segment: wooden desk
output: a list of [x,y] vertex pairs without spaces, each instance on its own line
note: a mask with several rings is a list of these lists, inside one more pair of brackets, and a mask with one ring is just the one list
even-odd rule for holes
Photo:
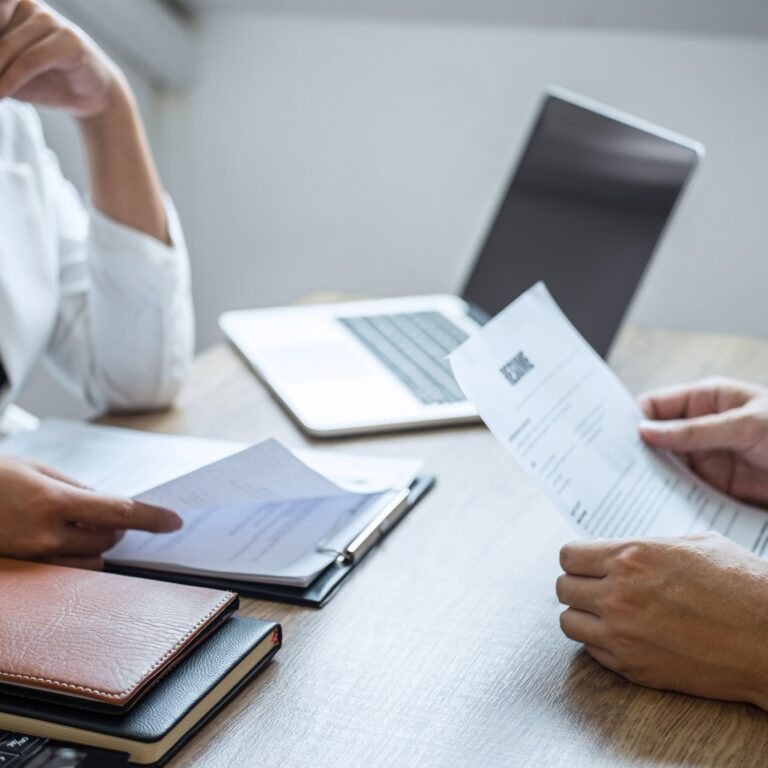
[[[264,602],[243,600],[243,613],[281,620],[285,630],[285,646],[269,669],[174,759],[173,766],[247,766],[333,768],[369,766],[442,766],[451,767],[676,765],[695,766],[764,766],[768,758],[768,715],[746,705],[725,704],[639,688],[600,667],[560,633],[554,588],[560,544],[573,537],[566,525],[485,429],[480,426],[320,443],[325,449],[423,456],[439,484],[327,606],[320,611]],[[292,447],[308,443],[230,348],[219,346],[200,356],[176,412],[111,422],[124,426],[247,441],[275,436]],[[632,390],[719,372],[768,383],[768,341],[631,328],[621,334],[611,361]]]

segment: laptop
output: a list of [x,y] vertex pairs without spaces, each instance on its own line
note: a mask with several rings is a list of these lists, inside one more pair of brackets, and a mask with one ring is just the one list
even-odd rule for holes
[[682,191],[704,150],[699,143],[557,87],[546,91],[524,149],[460,296],[428,295],[310,306],[297,306],[224,312],[219,326],[304,431],[316,437],[329,437],[477,421],[478,416],[452,377],[446,356],[489,319],[535,282],[542,280],[577,328],[600,354],[605,357]]

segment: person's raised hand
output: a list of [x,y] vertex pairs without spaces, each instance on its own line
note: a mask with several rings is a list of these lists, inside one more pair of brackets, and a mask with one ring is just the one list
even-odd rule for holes
[[724,378],[714,378],[650,392],[640,397],[640,405],[647,419],[639,425],[640,434],[649,445],[679,454],[698,475],[720,490],[739,499],[764,506],[768,505],[768,389],[757,385]]
[[673,690],[716,699],[750,702],[768,710],[768,563],[715,533],[674,539],[602,540],[569,543],[562,548],[560,558],[564,574],[558,578],[556,590],[560,602],[569,606],[561,615],[561,627],[568,637],[581,643],[597,661],[634,682],[654,688]]
[[181,519],[171,511],[122,498],[107,496],[91,491],[52,470],[32,462],[10,457],[0,457],[0,556],[22,559],[54,561],[70,564],[96,565],[101,554],[114,546],[126,530],[135,529],[160,533],[178,530],[182,524]]
[[123,87],[123,80],[117,68],[101,49],[82,31],[44,3],[37,0],[19,0],[9,23],[0,33],[0,99],[9,97],[39,105],[63,108],[79,118],[93,117],[106,111]]

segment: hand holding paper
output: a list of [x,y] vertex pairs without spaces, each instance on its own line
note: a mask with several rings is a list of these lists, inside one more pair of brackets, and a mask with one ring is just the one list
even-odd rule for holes
[[[728,700],[748,701],[768,710],[768,656],[763,639],[768,635],[768,564],[766,560],[768,515],[720,493],[671,455],[650,449],[637,434],[643,412],[600,358],[590,349],[539,283],[455,352],[450,360],[459,383],[486,423],[528,473],[535,477],[555,505],[588,541],[571,542],[560,551],[563,574],[557,582],[557,596],[568,608],[560,615],[564,634],[582,644],[599,663],[642,685]],[[694,390],[657,392],[644,402],[645,415],[658,419],[699,417],[735,407],[736,412],[693,424],[649,425],[643,430],[650,443],[694,455],[689,457],[698,472],[720,488],[752,500],[765,500],[766,438],[754,439],[755,413],[766,413],[766,390],[734,383],[708,383]],[[700,443],[725,424],[731,444]],[[754,423],[748,432],[732,430],[733,422],[748,418]],[[708,530],[720,531],[737,545]],[[727,457],[722,448],[738,449]]]
[[649,445],[684,456],[696,473],[720,490],[736,498],[763,506],[768,505],[768,389],[755,384],[719,377],[689,384],[678,385],[645,394],[639,402],[648,420],[640,423],[640,433]]
[[708,485],[671,455],[653,450],[644,444],[637,430],[644,413],[609,368],[576,331],[556,305],[543,285],[538,283],[457,350],[450,358],[457,381],[496,437],[506,446],[523,468],[537,480],[557,508],[587,537],[614,538],[645,536],[673,536],[714,530],[762,556],[768,547],[768,514],[731,499]]

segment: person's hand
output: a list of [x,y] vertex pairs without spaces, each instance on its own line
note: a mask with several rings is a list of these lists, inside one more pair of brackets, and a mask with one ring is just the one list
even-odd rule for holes
[[639,425],[640,434],[649,445],[679,454],[694,471],[716,488],[739,499],[764,506],[768,505],[768,388],[724,378],[717,378],[650,392],[640,397],[640,404],[647,419]]
[[136,529],[160,533],[178,530],[183,522],[174,512],[131,500],[98,494],[51,470],[29,461],[0,456],[0,556],[22,559],[54,561],[70,564],[95,565],[101,554],[116,545],[125,530]]
[[560,560],[565,574],[558,579],[556,592],[560,602],[570,607],[561,614],[561,626],[566,636],[585,645],[587,651],[600,663],[632,681],[652,688],[674,690],[711,698],[750,702],[768,710],[768,563],[715,533],[674,539],[602,540],[569,543],[561,549]]
[[0,33],[0,99],[9,97],[39,105],[64,108],[77,117],[84,118],[99,115],[109,107],[123,87],[122,78],[116,66],[86,34],[42,2],[35,0],[19,0],[9,23]]

